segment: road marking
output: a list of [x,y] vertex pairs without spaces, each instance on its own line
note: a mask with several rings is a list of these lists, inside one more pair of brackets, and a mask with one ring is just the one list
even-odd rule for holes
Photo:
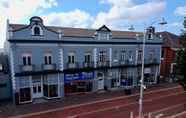
[[186,117],[186,111],[179,113],[172,116],[169,116],[169,118],[175,118],[185,114]]
[[[26,114],[22,115],[14,116],[9,118],[22,118],[36,115],[43,114],[51,112],[63,110],[73,108],[79,107],[87,105],[95,104],[98,103],[107,102],[120,99],[124,98],[128,98],[132,97],[137,96],[140,94],[138,93],[128,96],[124,95],[126,96],[123,96],[112,98],[101,100],[91,102],[80,104],[69,106],[65,107],[61,107],[53,109],[51,109],[43,111],[31,113]],[[159,92],[164,91],[170,90],[172,89],[181,88],[181,86],[174,86],[176,87],[171,87],[155,90],[154,90],[147,92],[143,93],[146,95]]]
[[[91,114],[101,112],[110,110],[114,109],[128,106],[138,104],[138,102],[132,102],[127,104],[114,106],[108,108],[108,107],[103,109],[91,111],[90,112],[86,112],[74,115],[71,116],[74,117],[78,117]],[[171,95],[162,96],[158,98],[144,100],[144,102],[153,102],[151,101],[156,100],[168,97],[173,96],[175,96],[181,94],[186,93],[186,92],[178,92],[180,93],[169,94]]]

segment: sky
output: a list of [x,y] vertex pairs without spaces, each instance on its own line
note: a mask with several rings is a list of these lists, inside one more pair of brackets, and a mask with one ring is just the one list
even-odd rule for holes
[[[93,28],[97,29],[103,25],[105,25],[112,30],[127,30],[132,24],[134,27],[134,31],[138,31],[143,32],[145,28],[151,25],[155,26],[157,31],[168,31],[178,35],[181,33],[181,29],[183,29],[183,21],[186,16],[186,0],[0,0],[0,46],[2,49],[5,39],[6,41],[6,30],[7,18],[10,23],[23,24],[29,24],[29,19],[33,16],[40,16],[44,21],[44,25],[49,25],[65,27]],[[162,20],[163,17],[167,23],[167,24],[163,26],[158,25]]]

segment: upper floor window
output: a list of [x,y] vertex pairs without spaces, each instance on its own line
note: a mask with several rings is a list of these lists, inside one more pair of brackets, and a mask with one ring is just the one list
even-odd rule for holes
[[32,35],[37,36],[43,35],[43,31],[41,27],[38,25],[34,25],[32,28]]
[[73,53],[69,53],[68,58],[68,63],[75,63],[75,54]]
[[86,53],[85,56],[85,60],[83,60],[87,63],[90,63],[91,61],[91,54],[90,53]]
[[31,65],[31,55],[23,55],[22,57],[23,65]]
[[161,53],[161,58],[164,58],[164,50],[162,48]]
[[99,54],[99,61],[102,62],[106,61],[106,51],[100,51]]
[[129,51],[129,61],[133,61],[133,58],[132,51]]
[[126,52],[127,51],[123,50],[121,52],[121,58],[120,56],[121,60],[121,61],[125,61],[126,59]]
[[155,51],[153,50],[152,49],[149,53],[149,58],[151,61],[154,57]]
[[109,40],[109,34],[107,33],[99,33],[98,36],[98,40]]
[[50,54],[46,54],[44,57],[44,64],[52,64],[52,55]]
[[36,35],[40,35],[40,31],[39,27],[35,27],[34,30],[34,34]]
[[138,61],[142,61],[142,50],[139,50],[138,53],[137,57]]

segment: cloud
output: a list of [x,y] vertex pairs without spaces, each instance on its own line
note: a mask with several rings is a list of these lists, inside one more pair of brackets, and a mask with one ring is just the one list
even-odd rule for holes
[[4,46],[3,45],[3,43],[6,37],[5,38],[6,30],[6,19],[9,19],[11,23],[15,23],[19,22],[24,19],[30,17],[35,14],[38,14],[37,10],[43,10],[49,8],[54,7],[58,5],[56,0],[7,0],[1,0],[0,3],[0,33],[1,31],[0,38],[0,47]]
[[175,9],[174,14],[178,16],[186,16],[186,5],[184,6],[180,6]]
[[182,27],[183,27],[183,26],[182,22],[172,22],[172,24],[171,22],[169,26],[174,27],[180,27],[178,28]]
[[150,18],[156,15],[158,15],[164,10],[166,6],[166,2],[162,0],[150,0],[144,3],[138,4],[136,4],[132,1],[134,0],[101,0],[100,3],[103,4],[109,4],[111,7],[108,12],[100,12],[97,16],[94,23],[93,23],[92,27],[98,27],[104,24],[108,25],[110,28],[119,29],[123,29],[123,26],[128,24],[133,23],[140,22]]
[[79,9],[77,9],[67,12],[53,12],[47,15],[43,16],[42,16],[45,22],[45,25],[54,25],[66,27],[80,27],[84,28],[89,27],[93,20],[93,17],[88,13]]

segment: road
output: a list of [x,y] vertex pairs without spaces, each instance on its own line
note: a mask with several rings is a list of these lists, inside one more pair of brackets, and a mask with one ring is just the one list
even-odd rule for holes
[[[138,102],[139,94],[134,94],[136,95],[127,96],[123,96],[111,99],[101,100],[93,102],[77,105],[59,108],[51,110],[44,111],[33,113],[28,114],[20,116],[18,117],[33,118],[66,118],[64,117],[73,118],[122,118],[126,117],[126,118],[130,116],[130,112],[134,112],[134,116],[137,116],[138,110]],[[149,92],[145,92],[144,99],[144,113],[146,114],[150,112],[152,112],[165,108],[179,104],[180,104],[186,101],[185,100],[186,95],[182,88],[177,86],[177,87],[163,89],[151,91]]]

